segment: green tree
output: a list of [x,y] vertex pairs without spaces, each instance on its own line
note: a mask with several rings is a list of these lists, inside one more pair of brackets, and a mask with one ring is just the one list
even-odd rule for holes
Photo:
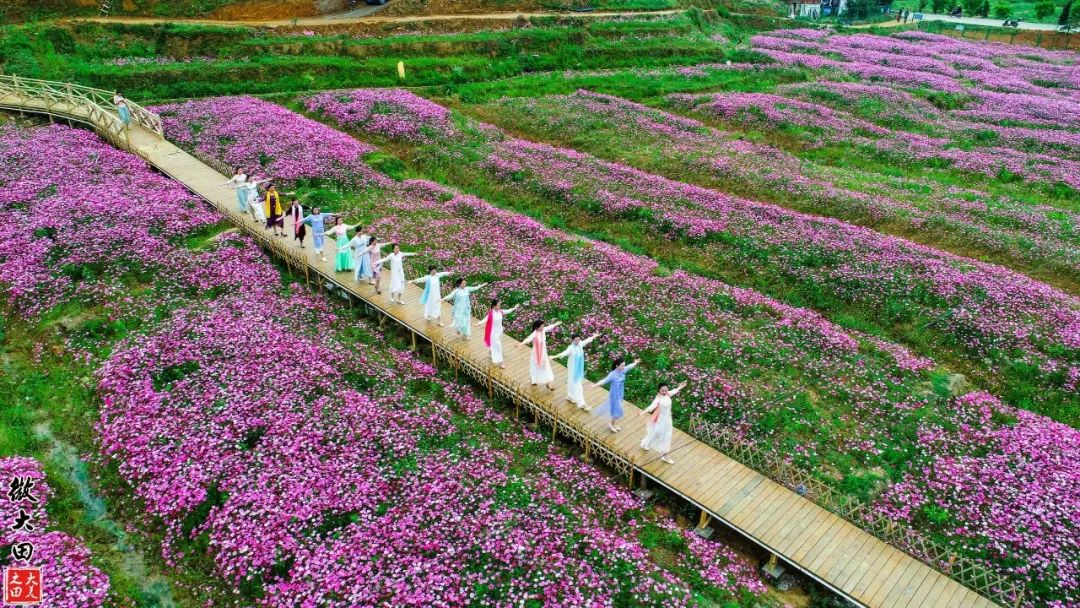
[[1007,4],[996,4],[993,8],[993,14],[995,18],[1002,19],[1008,18],[1012,12],[1011,6]]
[[978,14],[983,0],[962,0],[961,5],[962,3],[963,10],[966,16],[974,16]]
[[1039,0],[1034,7],[1034,13],[1037,19],[1043,20],[1053,14],[1055,9],[1053,0]]
[[990,7],[989,0],[982,0],[979,10],[978,14],[983,17],[988,17],[990,13]]
[[1058,21],[1059,25],[1065,25],[1069,23],[1070,16],[1073,0],[1068,0],[1063,7]]
[[931,0],[932,13],[941,14],[944,10],[946,5],[946,0]]

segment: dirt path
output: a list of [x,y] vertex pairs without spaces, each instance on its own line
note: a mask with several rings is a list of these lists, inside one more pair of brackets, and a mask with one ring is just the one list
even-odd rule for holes
[[391,17],[343,17],[339,15],[327,15],[316,17],[289,19],[251,20],[179,19],[144,17],[107,17],[71,18],[66,21],[83,22],[137,24],[157,24],[176,23],[224,26],[307,27],[355,24],[387,24],[432,21],[481,20],[508,21],[520,18],[545,17],[565,17],[569,16],[587,18],[624,17],[666,15],[681,13],[683,9],[669,9],[657,11],[601,11],[577,13],[573,12],[518,12]]

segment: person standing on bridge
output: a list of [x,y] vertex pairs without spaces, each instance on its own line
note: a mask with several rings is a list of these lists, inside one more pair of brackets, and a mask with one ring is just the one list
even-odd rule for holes
[[265,226],[266,229],[272,229],[275,236],[286,236],[284,229],[284,211],[281,201],[281,195],[272,183],[266,191],[264,202],[264,211],[267,218]]
[[599,333],[582,340],[580,334],[574,334],[570,345],[560,353],[553,356],[553,359],[567,358],[567,393],[566,400],[575,403],[579,409],[588,410],[583,393],[583,387],[585,363],[585,347],[597,338]]
[[623,429],[615,424],[623,417],[624,413],[622,405],[624,397],[625,382],[626,374],[640,363],[640,359],[636,359],[627,366],[623,357],[618,357],[613,362],[613,370],[596,385],[601,386],[610,383],[608,399],[597,411],[598,414],[609,416],[608,429],[615,434]]
[[669,391],[667,383],[662,383],[659,387],[659,392],[649,407],[639,413],[639,417],[643,415],[651,414],[646,423],[646,433],[640,444],[644,451],[655,450],[661,453],[661,461],[670,464],[675,464],[669,457],[673,432],[672,414],[671,410],[672,404],[671,398],[687,386],[685,381],[677,387]]
[[350,240],[347,233],[358,225],[351,226],[344,223],[343,218],[337,217],[334,226],[326,232],[326,236],[334,236],[336,246],[335,267],[335,272],[342,272],[354,270],[355,266],[353,260],[350,250]]
[[362,233],[363,228],[358,227],[356,233],[349,243],[353,255],[354,275],[354,280],[359,283],[363,279],[370,279],[370,269],[363,262],[367,256],[370,239],[368,235]]
[[235,191],[240,212],[247,213],[247,191],[246,184],[248,177],[242,168],[237,167],[232,178],[230,178],[224,185],[232,187]]
[[304,248],[304,240],[306,236],[306,226],[303,221],[304,213],[303,208],[298,199],[294,197],[287,212],[291,219],[293,224],[294,234],[294,240],[298,240],[300,248]]
[[516,305],[510,309],[502,310],[499,306],[500,301],[498,297],[492,297],[488,314],[484,320],[477,322],[485,324],[484,343],[490,350],[492,364],[499,365],[500,368],[505,369],[502,347],[503,326],[502,324],[504,316],[512,313],[518,309],[520,305]]
[[130,111],[127,101],[119,92],[115,92],[113,101],[120,119],[123,123],[126,129],[130,128],[130,120],[131,122]]
[[315,251],[320,257],[323,262],[327,261],[323,252],[325,241],[325,222],[329,214],[322,214],[320,208],[316,207],[312,209],[312,214],[305,217],[301,220],[302,224],[311,226],[313,234],[313,246]]
[[368,254],[372,275],[371,282],[374,287],[377,294],[381,295],[381,273],[382,267],[378,262],[381,258],[382,244],[373,234],[370,239]]
[[375,262],[375,266],[380,267],[386,261],[390,261],[390,300],[399,304],[404,304],[403,299],[403,294],[405,287],[405,278],[403,266],[405,256],[406,257],[417,255],[416,253],[410,253],[402,252],[398,244],[394,242],[391,254]]
[[530,376],[531,382],[534,387],[540,384],[545,384],[550,391],[554,391],[554,387],[550,384],[554,381],[554,375],[547,350],[546,333],[561,325],[561,321],[545,326],[543,320],[538,320],[533,323],[532,332],[521,344],[525,345],[532,344],[532,352],[530,358]]
[[453,300],[452,319],[457,334],[463,339],[468,339],[471,334],[472,319],[471,312],[471,294],[484,287],[486,282],[474,287],[469,287],[465,278],[459,278],[455,285],[455,289],[449,294],[441,299],[445,301]]
[[[451,272],[446,272],[436,273],[436,266],[429,266],[428,273],[426,276],[415,279],[411,282],[424,285],[424,290],[419,301],[424,307],[424,317],[426,321],[439,321],[441,313],[441,281],[442,277],[448,276]],[[440,320],[439,327],[445,326]]]

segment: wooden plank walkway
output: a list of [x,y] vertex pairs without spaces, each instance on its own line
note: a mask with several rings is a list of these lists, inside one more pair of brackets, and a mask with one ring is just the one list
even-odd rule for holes
[[[351,273],[333,272],[333,244],[328,240],[327,262],[322,262],[309,247],[301,250],[292,238],[275,237],[237,209],[234,191],[224,185],[227,177],[150,131],[134,124],[124,143],[158,169],[185,185],[291,266],[322,284],[330,283],[363,301],[419,338],[431,342],[432,354],[489,389],[490,394],[504,397],[548,427],[584,447],[587,454],[630,478],[649,479],[703,510],[703,518],[718,520],[854,603],[871,608],[989,608],[997,604],[827,510],[676,428],[671,456],[676,464],[662,463],[655,452],[643,452],[637,444],[644,433],[644,421],[633,404],[625,403],[624,432],[610,434],[602,417],[581,411],[565,400],[566,368],[554,362],[556,391],[532,387],[529,381],[529,348],[504,335],[505,371],[492,366],[478,331],[468,341],[456,337],[452,328],[425,321],[418,301],[421,289],[408,284],[404,305],[390,303],[387,292],[378,296],[370,285],[354,283]],[[0,91],[0,106],[84,119],[78,107],[51,103],[48,108]],[[590,405],[604,402],[607,391],[588,382],[584,392]],[[444,321],[449,323],[450,305],[444,305]]]

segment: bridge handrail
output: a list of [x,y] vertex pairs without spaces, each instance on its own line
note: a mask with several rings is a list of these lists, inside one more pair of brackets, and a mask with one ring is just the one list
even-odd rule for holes
[[[8,94],[23,98],[41,101],[49,108],[57,104],[67,104],[72,107],[83,106],[86,112],[86,118],[97,128],[103,130],[110,140],[121,142],[127,147],[127,139],[125,126],[119,117],[113,99],[115,92],[74,84],[0,74],[0,95]],[[158,115],[127,99],[131,121],[163,137],[162,121]],[[69,115],[58,111],[57,115]]]
[[876,512],[868,505],[842,492],[803,469],[787,462],[778,455],[760,450],[757,446],[732,432],[729,428],[705,422],[695,414],[691,419],[687,430],[689,434],[745,465],[788,487],[823,508],[839,516],[883,541],[904,551],[920,561],[1003,606],[1020,606],[1026,590],[1010,578],[991,571],[985,566],[968,557],[960,556],[944,545],[925,536],[909,526],[887,518]]

